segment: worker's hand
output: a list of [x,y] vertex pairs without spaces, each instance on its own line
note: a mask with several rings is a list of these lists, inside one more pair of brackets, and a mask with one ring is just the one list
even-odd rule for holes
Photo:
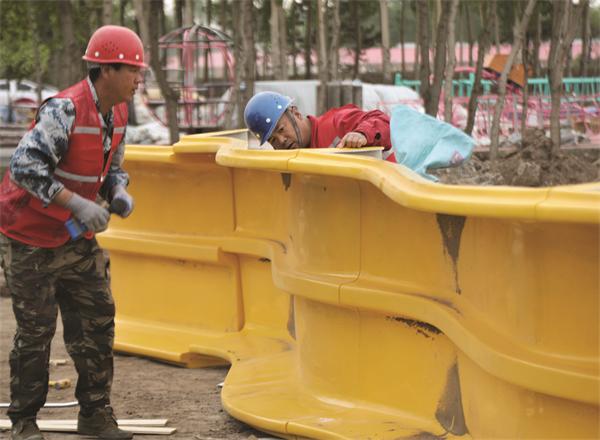
[[111,211],[115,213],[121,217],[124,218],[128,217],[132,212],[134,208],[134,201],[130,194],[126,190],[122,185],[116,185],[112,192],[111,209],[114,206],[118,206],[118,208]]
[[356,132],[349,132],[344,136],[336,146],[336,148],[361,148],[367,144],[367,139],[362,133]]
[[107,227],[110,216],[108,210],[90,200],[84,198],[75,193],[73,193],[70,199],[66,202],[65,207],[71,211],[76,218],[86,226],[88,230],[96,232],[104,231]]

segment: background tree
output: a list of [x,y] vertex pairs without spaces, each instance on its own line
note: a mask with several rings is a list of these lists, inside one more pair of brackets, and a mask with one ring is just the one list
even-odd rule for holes
[[102,17],[102,23],[105,25],[112,24],[113,22],[113,4],[112,0],[103,0],[102,5],[103,10]]
[[302,0],[302,7],[305,12],[304,17],[305,21],[304,22],[305,26],[304,49],[305,71],[305,79],[311,79],[311,73],[312,60],[311,56],[312,54],[313,34],[312,30],[313,16],[313,0]]
[[506,61],[498,83],[498,94],[494,110],[490,139],[490,160],[495,161],[498,155],[499,129],[500,120],[504,105],[504,101],[506,93],[506,87],[508,74],[512,67],[515,58],[522,46],[524,37],[525,30],[527,26],[535,5],[536,0],[529,0],[521,19],[516,21],[513,30],[513,41],[511,51]]
[[[469,97],[468,108],[467,124],[464,132],[471,135],[474,125],[475,118],[478,106],[478,99],[482,92],[483,87],[481,82],[482,78],[484,56],[491,45],[491,26],[481,26],[478,38],[478,47],[476,68],[473,88]],[[493,15],[496,8],[495,2],[498,0],[492,0],[488,2],[479,2],[481,21],[489,23],[493,21]]]
[[271,17],[270,20],[271,39],[272,55],[272,65],[274,78],[277,80],[283,80],[287,79],[287,48],[285,20],[284,14],[281,2],[280,0],[270,0]]
[[455,24],[458,5],[458,0],[450,0],[448,20],[447,39],[447,61],[444,86],[444,120],[447,122],[451,122],[452,118],[453,78],[456,61],[455,52]]
[[58,0],[59,7],[62,12],[59,16],[63,41],[63,49],[62,54],[64,70],[63,75],[58,84],[58,88],[62,89],[76,82],[80,78],[82,69],[80,60],[81,56],[77,46],[77,41],[75,35],[73,11],[73,6],[70,0]]
[[159,20],[160,14],[159,10],[163,5],[161,0],[134,0],[136,15],[140,29],[141,38],[147,48],[149,48],[149,64],[154,74],[164,100],[169,132],[170,140],[172,144],[176,143],[179,139],[179,133],[177,116],[178,114],[178,93],[170,87],[163,67],[165,64],[166,50],[161,54],[159,47]]
[[329,80],[334,81],[340,79],[341,67],[339,62],[340,36],[341,25],[340,18],[340,0],[331,0],[331,18],[330,23],[331,25],[329,34],[331,38],[327,39],[330,43],[329,52]]
[[384,83],[391,83],[391,73],[390,50],[389,18],[388,13],[388,0],[379,0],[381,21],[381,37],[382,59],[382,73]]
[[[194,19],[194,0],[184,0],[183,17],[183,26],[185,27],[189,27],[193,25]],[[139,14],[139,12],[136,12],[136,14]],[[137,11],[137,7],[136,10]]]
[[428,23],[429,19],[429,8],[426,0],[416,0],[416,4],[418,25],[418,39],[420,54],[420,63],[416,63],[419,67],[420,93],[426,108],[431,99],[430,84],[429,80],[430,74],[430,60]]
[[326,0],[317,0],[317,15],[318,19],[317,23],[318,29],[318,68],[319,84],[317,96],[317,113],[322,113],[326,110],[327,98],[328,67],[327,54],[326,29],[327,24],[326,19],[327,11]]
[[[242,110],[248,101],[254,95],[254,85],[256,78],[256,51],[254,35],[255,35],[254,18],[254,8],[252,0],[240,0],[242,7],[241,13],[242,43],[243,53],[242,57],[243,67],[243,75],[244,87],[242,87],[242,98],[240,104]],[[240,123],[244,119],[239,119]]]
[[420,31],[420,47],[422,60],[421,65],[420,79],[421,83],[420,92],[423,100],[426,113],[435,117],[437,114],[439,106],[439,100],[446,59],[446,37],[451,3],[447,2],[442,2],[440,16],[437,23],[436,38],[436,42],[434,48],[434,65],[433,78],[430,83],[430,67],[429,62],[430,50],[428,26],[429,18],[427,0],[421,0],[417,2]]
[[585,1],[582,5],[582,51],[580,61],[580,67],[579,72],[581,76],[586,77],[588,74],[588,63],[590,51],[590,8],[589,1]]
[[557,153],[560,147],[560,107],[563,89],[563,71],[568,53],[577,29],[577,24],[582,11],[581,4],[587,3],[587,0],[582,0],[580,6],[574,8],[570,1],[562,2],[552,2],[553,11],[551,44],[548,63],[549,81],[551,93],[551,115],[550,120],[551,130],[551,137],[553,145],[553,152]]
[[404,32],[405,27],[406,19],[405,21],[406,13],[406,0],[401,0],[401,6],[400,35],[401,57],[401,76],[404,77],[406,76],[405,53],[405,30]]

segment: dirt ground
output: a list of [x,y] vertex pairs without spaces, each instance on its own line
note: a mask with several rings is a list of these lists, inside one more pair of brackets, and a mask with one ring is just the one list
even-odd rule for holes
[[[158,440],[162,438],[188,440],[254,440],[273,437],[255,430],[229,416],[221,407],[219,383],[223,381],[227,373],[227,367],[196,369],[187,369],[133,356],[117,355],[115,359],[115,373],[112,396],[112,403],[118,418],[169,418],[168,426],[177,427],[177,432],[170,436],[136,435],[135,439]],[[5,403],[9,402],[9,377],[8,354],[11,349],[15,325],[10,298],[2,296],[0,300],[0,402]],[[68,359],[68,365],[50,367],[50,380],[72,379],[73,385],[69,388],[61,390],[50,389],[48,402],[70,402],[75,400],[73,395],[76,375],[73,365],[66,353],[62,339],[62,327],[59,320],[57,332],[53,341],[51,359]],[[76,419],[78,409],[73,407],[61,409],[42,409],[38,419]],[[88,438],[68,433],[45,433],[46,440],[81,440]],[[10,439],[8,431],[0,432],[0,439]],[[6,418],[5,409],[0,409],[0,418]],[[3,275],[0,271],[0,278],[3,282]]]
[[496,167],[489,161],[487,152],[475,152],[469,160],[458,167],[435,170],[429,172],[438,177],[442,183],[476,185],[502,185],[532,187],[543,187],[600,181],[600,148],[580,149],[565,147],[556,155],[551,152],[552,142],[541,129],[530,129],[525,132],[522,143],[504,146],[500,151]]

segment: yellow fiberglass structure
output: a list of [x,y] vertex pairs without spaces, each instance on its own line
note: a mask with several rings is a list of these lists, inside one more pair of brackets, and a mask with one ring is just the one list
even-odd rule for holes
[[125,160],[137,209],[128,220],[114,219],[99,241],[110,251],[113,292],[118,306],[116,349],[193,367],[224,363],[232,364],[222,391],[222,404],[231,415],[259,429],[289,439],[507,439],[598,438],[600,434],[599,308],[600,184],[531,189],[522,188],[453,186],[431,183],[400,166],[371,158],[339,155],[317,150],[249,151],[240,131],[188,136],[172,147],[128,146]]

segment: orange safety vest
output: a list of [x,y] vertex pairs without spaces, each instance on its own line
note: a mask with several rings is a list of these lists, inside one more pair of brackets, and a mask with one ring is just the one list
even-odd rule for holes
[[[106,159],[104,157],[101,121],[88,82],[84,80],[58,93],[54,98],[69,98],[75,106],[75,119],[69,138],[68,150],[58,163],[53,176],[68,189],[90,200],[95,200],[110,167],[112,157],[123,137],[128,117],[127,104],[122,102],[113,108],[114,118],[111,149]],[[38,247],[51,248],[65,244],[70,238],[64,223],[71,215],[70,211],[52,203],[44,208],[42,201],[19,186],[12,180],[11,173],[7,171],[0,186],[0,231],[7,236],[21,242]],[[84,236],[90,240],[94,234],[88,231]]]

